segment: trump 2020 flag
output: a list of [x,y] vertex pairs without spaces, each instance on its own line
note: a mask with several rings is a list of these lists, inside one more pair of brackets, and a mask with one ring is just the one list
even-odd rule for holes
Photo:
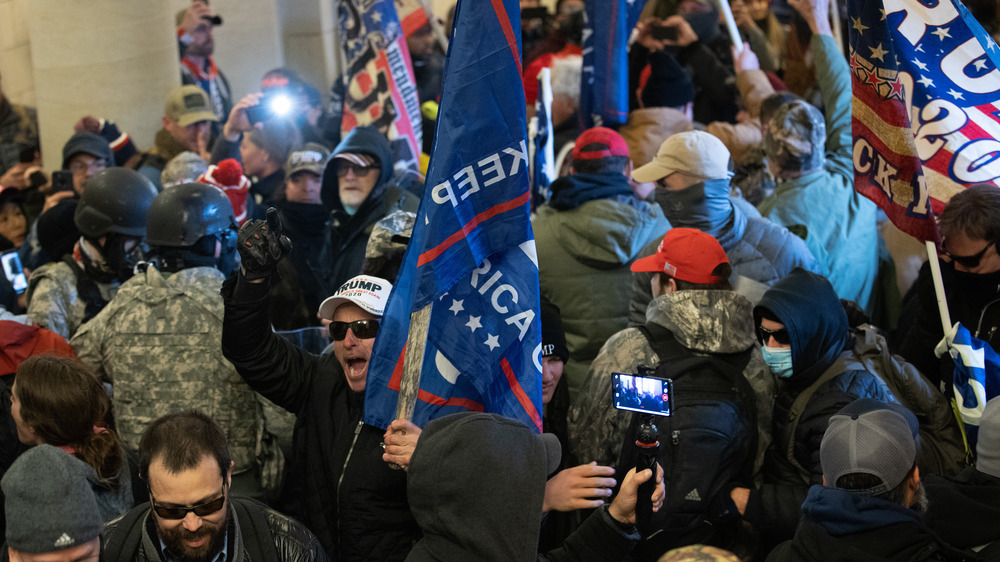
[[365,422],[382,428],[408,412],[397,407],[414,375],[420,375],[412,421],[420,426],[430,419],[461,410],[486,411],[517,419],[541,431],[541,375],[538,270],[529,218],[530,197],[524,95],[521,87],[519,11],[518,0],[460,0],[456,7],[455,26],[446,63],[434,150],[430,161],[425,190],[403,266],[390,297],[373,350],[366,387]]
[[628,92],[628,66],[627,43],[631,32],[638,20],[645,3],[637,0],[602,0],[585,2],[585,23],[583,35],[581,86],[579,112],[586,127],[619,125],[626,121],[629,109]]
[[341,127],[343,135],[360,125],[376,126],[390,140],[396,167],[414,171],[418,170],[422,137],[420,107],[414,75],[404,34],[392,0],[339,0],[338,5],[340,29],[346,61],[344,106]]
[[954,0],[938,0],[929,5],[917,0],[848,0],[853,90],[853,148],[856,189],[879,205],[898,228],[920,239],[936,242],[938,236],[933,214],[940,211],[953,194],[975,183],[1000,184],[1000,100],[1000,49],[962,4]]
[[972,336],[968,329],[958,322],[954,335],[948,344],[948,349],[955,365],[953,383],[959,412],[965,425],[971,448],[975,449],[975,439],[982,414],[987,402],[1000,394],[1000,357],[989,344]]

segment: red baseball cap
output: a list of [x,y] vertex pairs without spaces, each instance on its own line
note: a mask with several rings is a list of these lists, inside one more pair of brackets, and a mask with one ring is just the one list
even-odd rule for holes
[[685,228],[672,228],[663,238],[655,254],[635,261],[631,266],[632,272],[661,272],[683,281],[699,284],[712,284],[724,281],[723,277],[711,274],[721,263],[729,263],[727,255],[717,240],[712,236],[697,229]]
[[629,156],[629,149],[624,139],[614,130],[604,127],[595,127],[586,130],[576,139],[572,153],[572,158],[576,160],[584,160],[597,159],[615,156]]

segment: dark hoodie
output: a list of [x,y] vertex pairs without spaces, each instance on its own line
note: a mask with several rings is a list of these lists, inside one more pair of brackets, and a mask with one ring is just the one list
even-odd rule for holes
[[[332,214],[326,230],[324,246],[318,261],[313,267],[320,273],[324,294],[329,295],[336,291],[342,283],[359,274],[364,257],[367,242],[374,224],[388,214],[398,209],[415,213],[420,202],[414,195],[392,184],[393,158],[390,145],[383,134],[371,126],[359,126],[347,134],[334,151],[326,166],[322,177],[321,196],[324,205]],[[361,153],[373,156],[380,162],[379,177],[371,192],[353,215],[346,213],[339,196],[339,179],[335,171],[336,156],[342,153]]]
[[407,492],[411,513],[423,532],[423,537],[414,546],[406,560],[412,561],[435,560],[526,561],[535,560],[550,451],[554,441],[557,458],[560,452],[556,439],[545,439],[519,422],[493,414],[463,413],[443,417],[429,422],[422,433],[407,473]]
[[935,536],[921,521],[918,513],[901,505],[875,497],[857,494],[831,487],[814,486],[802,506],[803,520],[792,541],[778,546],[767,558],[767,562],[796,561],[863,562],[893,560],[976,560],[975,556],[952,548]]
[[[756,326],[765,313],[784,325],[789,334],[792,352],[793,374],[783,382],[775,401],[773,416],[773,443],[765,458],[764,485],[750,494],[745,517],[766,533],[765,542],[790,539],[798,520],[799,509],[810,485],[822,484],[822,471],[819,456],[820,445],[831,415],[858,398],[873,398],[885,402],[896,401],[886,385],[875,375],[863,370],[847,370],[822,383],[810,397],[797,421],[792,435],[790,412],[796,399],[844,354],[853,354],[853,341],[846,314],[830,282],[822,276],[797,268],[767,291],[754,311]],[[791,456],[784,445],[791,442]]]

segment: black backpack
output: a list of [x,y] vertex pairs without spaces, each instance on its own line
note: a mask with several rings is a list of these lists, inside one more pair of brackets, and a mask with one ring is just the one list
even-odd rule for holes
[[[656,378],[673,379],[673,416],[654,418],[659,440],[658,462],[663,469],[666,497],[660,512],[654,513],[643,541],[632,555],[639,560],[655,560],[666,550],[678,546],[699,543],[725,547],[741,533],[741,520],[728,495],[733,483],[750,486],[757,443],[756,405],[754,392],[742,372],[750,360],[752,348],[733,354],[698,355],[678,343],[670,331],[651,322],[640,329],[661,361],[656,367]],[[634,414],[618,462],[618,482],[636,463],[639,450],[634,442],[641,415]]]

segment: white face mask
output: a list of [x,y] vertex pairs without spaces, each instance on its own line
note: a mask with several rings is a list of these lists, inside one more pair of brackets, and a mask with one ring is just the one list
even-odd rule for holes
[[775,348],[766,346],[762,346],[762,354],[765,362],[776,376],[783,378],[788,378],[792,376],[793,372],[793,366],[791,348]]

